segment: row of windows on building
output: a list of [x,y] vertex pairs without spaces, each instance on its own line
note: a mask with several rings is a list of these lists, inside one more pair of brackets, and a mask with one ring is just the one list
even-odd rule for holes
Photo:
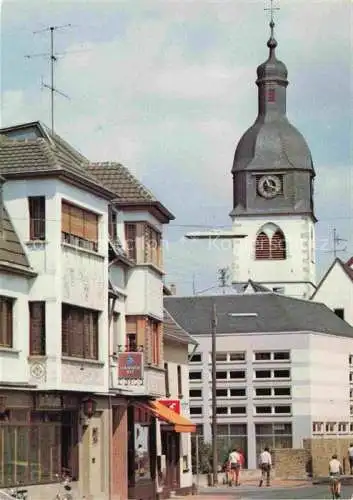
[[313,422],[312,426],[312,430],[314,434],[331,434],[348,433],[353,433],[353,422]]
[[[254,405],[254,415],[290,415],[292,410],[290,405]],[[216,411],[217,415],[247,415],[247,406],[218,406]],[[198,406],[190,406],[190,416],[202,416],[204,412],[204,407]]]
[[[62,355],[76,358],[98,360],[99,356],[99,312],[66,304],[62,304],[61,326]],[[47,355],[46,340],[46,303],[42,301],[29,301],[28,305],[29,325],[29,355],[42,356]],[[0,296],[0,347],[14,348],[14,340],[13,336],[15,323],[14,308],[16,299],[9,297]],[[150,348],[147,353],[147,362],[156,365],[160,365],[161,355],[160,348],[162,331],[161,323],[149,318],[144,318],[143,332],[140,336],[140,344],[148,344]],[[128,339],[130,343],[127,347],[128,350],[136,350],[138,339],[138,317],[127,317],[127,322]],[[114,314],[113,318],[114,324],[118,321],[119,315]],[[150,342],[144,342],[148,334]]]
[[[279,387],[256,387],[253,391],[254,397],[287,397],[291,397],[291,387]],[[247,388],[242,388],[216,389],[216,398],[247,398]],[[203,392],[202,389],[189,389],[189,397],[192,399],[202,399]]]
[[[100,216],[93,212],[70,203],[66,201],[62,201],[61,216],[61,233],[63,242],[71,245],[95,252],[98,252],[99,225]],[[160,268],[162,267],[162,239],[160,231],[155,228],[150,224],[145,222],[125,223],[125,231],[126,247],[129,258],[137,263],[145,263],[152,264]],[[45,241],[47,237],[46,224],[46,200],[45,196],[28,197],[29,215],[29,235],[31,241]],[[110,207],[108,217],[109,238],[114,243],[118,243],[117,224],[117,215],[113,208]]]
[[[289,369],[267,369],[265,370],[254,370],[252,379],[289,379],[291,375]],[[242,380],[246,379],[246,370],[232,370],[226,371],[220,370],[216,372],[216,380]],[[203,377],[203,371],[189,371],[189,381],[202,381]],[[211,375],[211,373],[208,374]]]
[[[290,351],[254,351],[252,354],[252,360],[260,362],[261,361],[290,361]],[[233,352],[216,352],[216,361],[219,362],[231,363],[232,362],[246,362],[246,351],[237,351]],[[203,359],[203,353],[196,353],[191,357],[190,363],[202,363]],[[212,363],[211,354],[212,353],[208,353],[208,363]]]

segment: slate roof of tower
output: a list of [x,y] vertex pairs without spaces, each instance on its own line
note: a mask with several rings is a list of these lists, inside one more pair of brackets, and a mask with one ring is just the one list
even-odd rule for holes
[[169,220],[173,220],[174,216],[157,200],[150,190],[139,181],[126,167],[119,163],[115,162],[100,162],[96,163],[89,163],[88,168],[89,172],[112,191],[116,194],[118,204],[144,205],[157,207]]
[[[34,123],[0,129],[0,133],[2,137],[0,145],[0,174],[7,178],[12,178],[26,176],[62,175],[69,179],[74,179],[89,188],[93,189],[111,199],[116,195],[100,182],[96,177],[91,174],[87,168],[88,164],[88,160],[65,141],[55,133],[54,134],[44,125],[39,122],[32,122]],[[41,135],[34,136],[24,139],[20,139],[13,135],[14,130],[26,129],[37,128]]]
[[[256,293],[250,294],[211,296],[173,297],[175,296],[164,297],[164,306],[182,328],[186,330],[190,335],[195,336],[202,334],[211,334],[211,317],[213,304],[216,304],[217,318],[217,333],[234,334],[284,332],[315,332],[353,338],[353,327],[341,319],[324,304],[285,296],[272,293]],[[233,313],[243,314],[245,313],[252,314],[256,312],[257,316],[239,317],[229,316]]]

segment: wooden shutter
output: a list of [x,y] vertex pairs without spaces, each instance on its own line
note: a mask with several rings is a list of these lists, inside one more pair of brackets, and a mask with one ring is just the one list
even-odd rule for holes
[[270,242],[268,237],[265,233],[261,232],[262,233],[259,233],[256,239],[255,256],[256,260],[266,259],[270,259]]
[[86,310],[84,313],[84,358],[89,359],[98,359],[98,313],[94,311],[90,311]]
[[4,347],[12,347],[13,323],[13,299],[6,297],[0,297],[0,345]]
[[64,202],[62,202],[62,232],[71,234],[70,233],[71,231],[70,227],[71,217],[71,210],[70,212],[71,207],[70,205]]
[[84,238],[90,241],[97,242],[98,240],[98,216],[95,214],[87,211],[83,211],[84,217]]
[[70,307],[64,304],[62,306],[62,354],[67,356],[70,355],[69,344],[70,320]]
[[72,327],[70,333],[70,356],[80,358],[84,357],[84,317],[83,310],[72,306],[71,311],[72,323]]
[[70,228],[70,233],[75,236],[80,238],[84,238],[84,216],[83,212],[81,208],[75,206],[71,206],[70,213],[71,213]]
[[277,230],[272,237],[271,242],[271,259],[285,260],[286,256],[286,248],[285,239],[283,233],[279,230]]
[[29,230],[30,236],[30,240],[45,240],[45,196],[38,196],[34,197],[28,197],[29,211],[29,223],[30,225]]
[[30,328],[30,355],[45,355],[45,302],[29,302]]

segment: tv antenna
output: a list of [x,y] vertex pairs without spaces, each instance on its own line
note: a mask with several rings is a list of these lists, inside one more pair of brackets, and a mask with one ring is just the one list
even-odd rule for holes
[[50,84],[44,83],[42,80],[41,86],[45,88],[50,90],[51,94],[51,130],[54,134],[54,98],[56,94],[60,95],[68,99],[71,99],[68,95],[56,88],[54,84],[54,68],[59,56],[63,54],[55,53],[54,48],[54,32],[60,30],[69,28],[72,24],[65,24],[67,25],[55,26],[50,26],[41,30],[34,31],[33,34],[38,34],[46,32],[50,32],[50,53],[42,53],[25,55],[25,58],[30,59],[37,57],[49,57],[50,63]]
[[219,287],[222,288],[222,293],[225,294],[225,290],[228,285],[229,281],[229,270],[226,266],[225,268],[222,268],[218,269],[218,275]]
[[333,228],[333,245],[332,250],[331,250],[327,253],[333,253],[335,258],[337,257],[337,253],[345,252],[347,248],[346,246],[343,248],[339,248],[340,244],[348,241],[345,239],[340,238],[337,232],[336,228]]

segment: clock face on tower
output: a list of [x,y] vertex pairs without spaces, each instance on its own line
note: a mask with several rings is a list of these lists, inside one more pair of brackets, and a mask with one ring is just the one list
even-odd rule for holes
[[263,197],[268,199],[273,198],[281,192],[282,184],[280,177],[273,175],[264,175],[259,178],[257,186],[258,193]]

